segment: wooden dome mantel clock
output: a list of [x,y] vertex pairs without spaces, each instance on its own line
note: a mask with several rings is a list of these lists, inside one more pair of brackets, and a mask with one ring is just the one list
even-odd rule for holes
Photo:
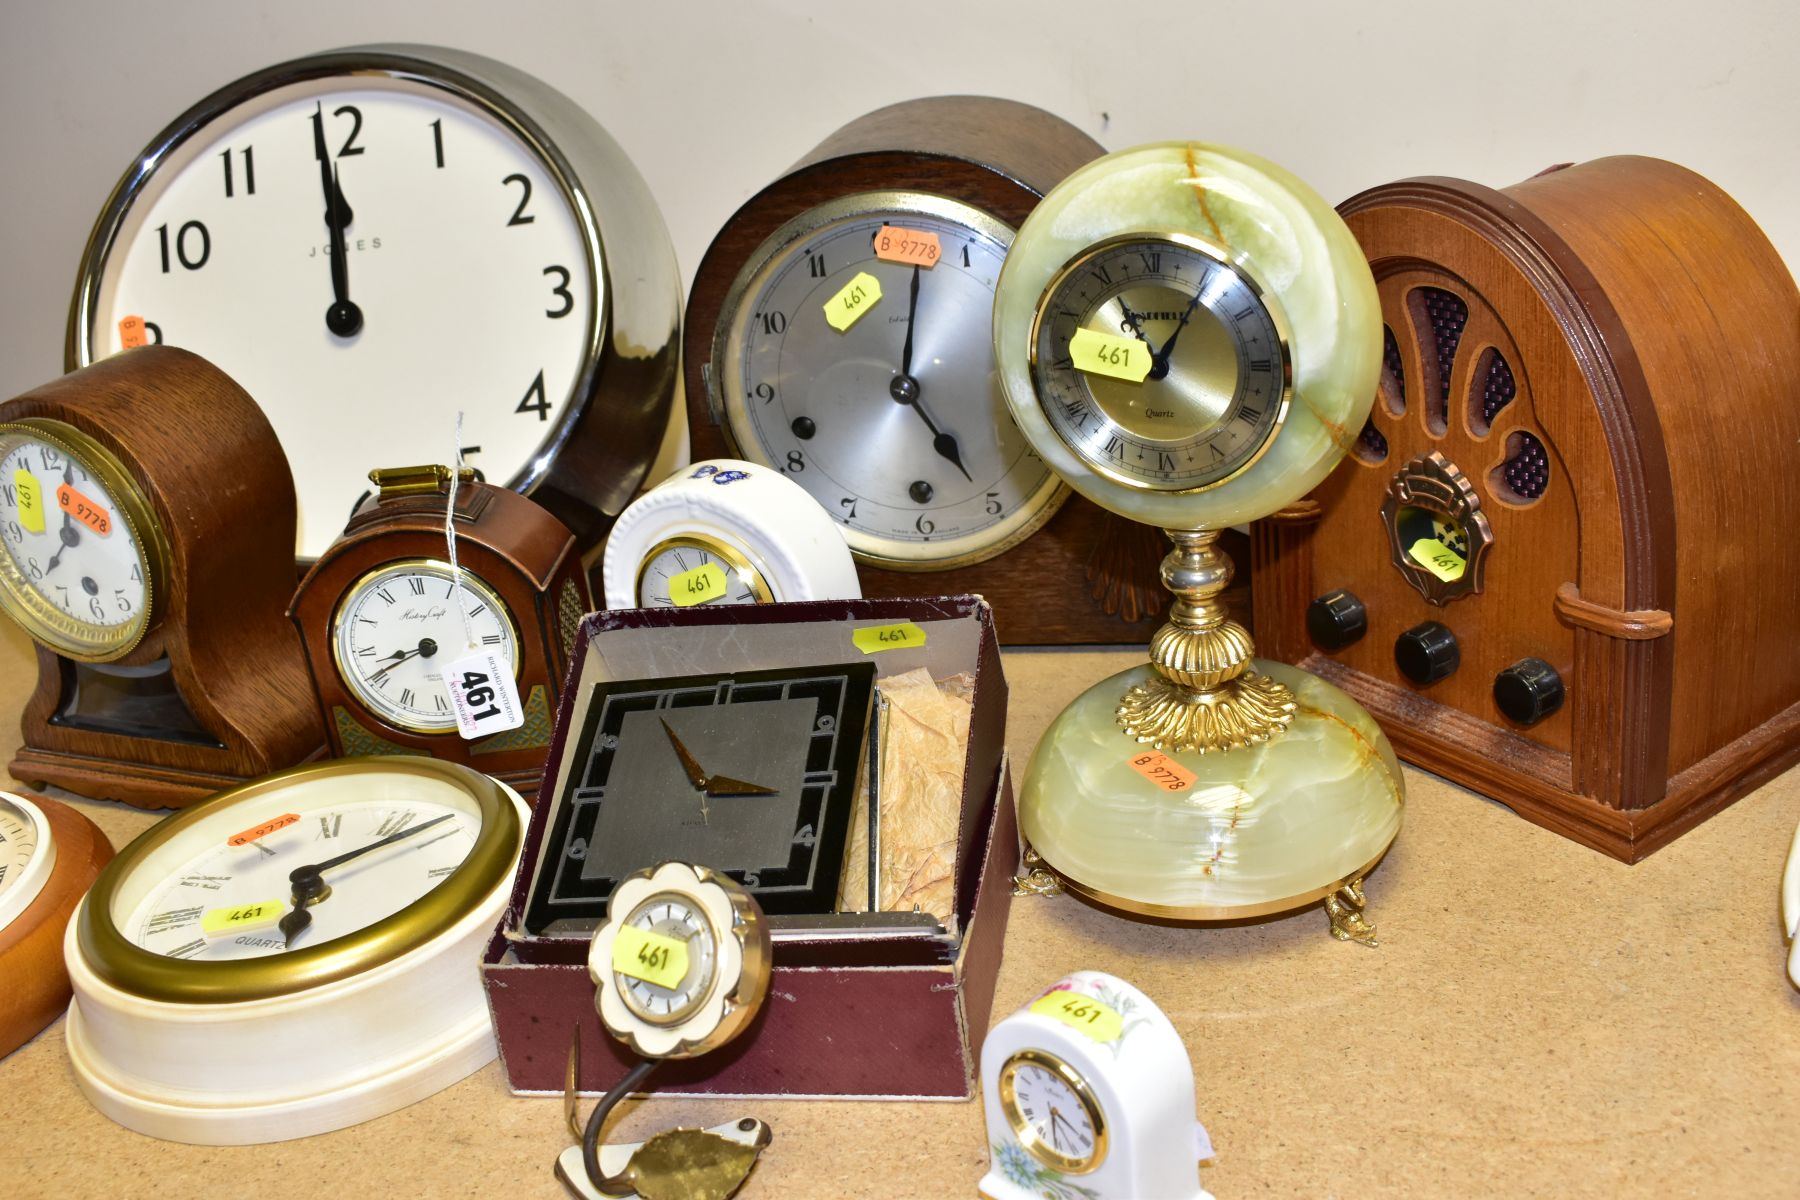
[[784,471],[839,523],[857,561],[864,597],[979,592],[993,604],[999,636],[1006,642],[1135,642],[1148,638],[1163,603],[1154,572],[1160,548],[1148,533],[1069,493],[1008,418],[995,371],[990,333],[994,289],[1016,229],[1050,187],[1103,149],[1077,128],[1035,107],[991,97],[949,96],[907,101],[866,114],[838,130],[740,208],[717,235],[695,274],[684,341],[689,422],[695,458],[743,458]]
[[[556,518],[526,498],[500,486],[480,483],[463,467],[453,501],[459,571],[448,560],[444,524],[452,471],[439,465],[372,471],[377,490],[299,584],[289,612],[303,642],[333,755],[425,754],[461,763],[498,778],[528,798],[535,795],[543,770],[562,681],[582,616],[592,607],[574,536]],[[470,637],[514,671],[524,724],[469,741],[460,736],[445,670],[468,653]]]
[[1671,162],[1616,156],[1555,170],[1500,191],[1454,178],[1411,179],[1374,188],[1339,206],[1377,277],[1385,330],[1378,398],[1348,463],[1299,506],[1257,526],[1257,634],[1272,653],[1337,683],[1375,713],[1404,757],[1500,801],[1529,819],[1627,862],[1639,860],[1800,758],[1800,570],[1795,570],[1791,531],[1799,524],[1800,300],[1784,263],[1748,215],[1714,184]]
[[293,584],[294,489],[282,449],[259,407],[230,378],[198,356],[170,347],[144,347],[73,372],[0,405],[0,605],[36,642],[40,677],[22,716],[23,745],[8,767],[14,778],[147,807],[176,807],[316,754],[325,740],[307,688],[301,645],[283,615]]
[[1304,183],[1273,163],[1217,145],[1170,142],[1115,153],[1077,170],[1049,193],[1019,231],[996,292],[993,339],[1008,404],[1023,433],[1053,471],[1097,504],[1166,532],[1175,545],[1160,567],[1174,603],[1150,644],[1150,662],[1095,684],[1052,721],[1026,769],[1017,806],[1036,885],[1060,885],[1122,910],[1163,918],[1217,921],[1283,912],[1324,900],[1336,936],[1372,942],[1359,884],[1398,833],[1404,799],[1399,768],[1382,732],[1348,694],[1310,674],[1255,658],[1248,630],[1229,618],[1221,599],[1233,568],[1218,546],[1219,530],[1280,510],[1320,482],[1349,448],[1371,405],[1381,351],[1379,314],[1372,276],[1344,222]]
[[674,425],[681,281],[664,224],[647,186],[624,151],[577,103],[520,70],[464,51],[415,44],[336,49],[268,67],[222,87],[179,116],[135,157],[104,206],[84,252],[68,326],[65,364],[71,370],[138,343],[163,342],[203,353],[259,398],[293,467],[299,493],[298,555],[311,561],[331,544],[366,491],[366,471],[383,463],[435,460],[459,410],[464,414],[462,455],[485,478],[530,495],[574,532],[592,558],[608,526],[637,492]]

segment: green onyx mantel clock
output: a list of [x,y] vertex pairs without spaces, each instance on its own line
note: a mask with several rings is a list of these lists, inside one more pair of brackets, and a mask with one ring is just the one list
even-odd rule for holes
[[1325,900],[1337,936],[1372,942],[1359,884],[1398,833],[1404,796],[1398,765],[1383,733],[1351,697],[1309,674],[1255,657],[1249,632],[1228,618],[1220,598],[1233,568],[1216,544],[1222,530],[1269,514],[1307,493],[1349,449],[1373,400],[1382,342],[1374,280],[1347,227],[1315,192],[1280,167],[1238,151],[1179,141],[1119,152],[1080,168],[1050,193],[1019,231],[998,285],[994,325],[997,359],[1012,416],[1043,460],[1076,491],[1115,514],[1163,528],[1175,544],[1160,570],[1174,603],[1150,647],[1151,661],[1096,684],[1053,721],[1025,773],[1018,810],[1036,886],[1068,888],[1124,911],[1169,918],[1213,921],[1281,912]]

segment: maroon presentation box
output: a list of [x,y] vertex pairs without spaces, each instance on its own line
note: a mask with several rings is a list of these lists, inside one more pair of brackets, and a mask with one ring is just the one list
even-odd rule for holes
[[975,680],[959,830],[955,895],[956,927],[951,936],[888,932],[793,939],[777,935],[768,1001],[748,1031],[716,1053],[661,1068],[656,1090],[736,1096],[895,1099],[969,1099],[975,1092],[979,1042],[988,1028],[1019,851],[1004,741],[1007,692],[989,606],[978,596],[599,612],[585,618],[559,709],[545,776],[507,913],[484,954],[482,973],[509,1086],[518,1094],[561,1094],[573,1030],[581,1029],[580,1087],[588,1094],[604,1092],[636,1061],[603,1030],[594,1007],[595,987],[586,969],[587,936],[529,935],[522,927],[528,892],[574,747],[569,744],[580,701],[598,680],[662,677],[863,660],[850,638],[854,628],[912,622],[926,629],[926,645],[872,654],[879,678],[925,666],[938,679],[968,671]]

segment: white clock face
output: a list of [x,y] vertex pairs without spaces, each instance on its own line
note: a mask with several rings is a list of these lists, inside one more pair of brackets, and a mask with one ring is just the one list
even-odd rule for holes
[[1099,1113],[1072,1069],[1049,1053],[1027,1052],[1010,1060],[1002,1070],[1001,1086],[1006,1115],[1022,1145],[1031,1154],[1059,1171],[1082,1172],[1093,1169],[1100,1161],[1102,1144]]
[[[769,239],[780,244],[737,289],[718,371],[732,432],[745,457],[782,470],[838,521],[852,550],[869,559],[928,569],[970,562],[1001,552],[1047,519],[1061,494],[1057,479],[1032,450],[1009,416],[995,370],[992,334],[993,294],[1012,231],[976,209],[937,197],[875,195],[849,198],[815,209]],[[940,256],[929,268],[882,260],[873,246],[885,225],[936,236]],[[881,295],[845,330],[827,320],[827,303],[863,274],[875,278]]]
[[147,559],[117,500],[88,467],[61,448],[20,430],[0,431],[0,542],[4,542],[4,561],[0,561],[0,585],[24,602],[38,619],[33,633],[46,633],[57,647],[78,652],[128,648],[148,621]]
[[717,957],[716,934],[706,914],[690,898],[668,891],[653,896],[636,907],[625,923],[646,931],[686,943],[688,967],[680,981],[670,988],[615,971],[614,976],[627,1006],[636,1016],[657,1025],[673,1024],[689,1018],[710,996],[715,981]]
[[[457,728],[444,673],[448,665],[479,649],[494,651],[517,672],[518,646],[515,622],[498,596],[487,584],[464,568],[459,589],[447,563],[434,560],[408,560],[385,565],[351,585],[334,618],[333,649],[342,682],[370,712],[396,727],[422,733],[444,733]],[[467,633],[457,603],[458,589],[469,621]]]
[[48,835],[48,827],[36,810],[6,793],[0,793],[0,931],[27,908],[40,891],[54,862],[54,846]]
[[580,221],[554,176],[532,149],[488,112],[432,85],[373,75],[316,79],[278,87],[213,118],[153,167],[102,265],[86,350],[97,359],[123,348],[120,321],[134,316],[145,323],[147,339],[195,350],[228,373],[263,407],[279,437],[299,488],[299,553],[317,557],[340,533],[373,467],[445,459],[457,411],[463,411],[463,456],[487,478],[505,484],[526,470],[559,422],[585,360],[600,287]]
[[[288,821],[279,828],[236,846],[235,838],[186,837],[158,857],[174,869],[153,884],[120,927],[128,941],[152,953],[183,959],[222,960],[264,956],[319,945],[366,927],[411,905],[452,874],[468,855],[482,826],[475,804],[421,797],[398,802],[335,801],[340,791],[322,787],[303,793],[313,804],[273,804],[266,812],[246,810],[245,820]],[[420,831],[320,872],[330,893],[306,909],[312,920],[289,941],[278,921],[293,908],[290,872],[300,866],[317,865],[416,827]]]
[[763,576],[742,555],[718,543],[692,538],[679,538],[666,540],[650,550],[640,571],[637,588],[638,607],[682,607],[767,603],[774,599]]

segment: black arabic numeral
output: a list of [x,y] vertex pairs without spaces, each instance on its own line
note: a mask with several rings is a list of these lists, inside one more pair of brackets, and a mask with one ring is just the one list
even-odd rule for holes
[[550,406],[546,396],[543,370],[540,369],[515,411],[517,413],[536,413],[541,421],[548,421]]
[[822,278],[826,276],[827,271],[823,253],[809,253],[807,257],[810,278]]
[[763,382],[754,386],[752,392],[755,397],[766,404],[772,402],[775,398],[776,393],[772,385],[767,382]]
[[536,217],[526,214],[525,210],[529,202],[532,192],[531,182],[525,175],[514,173],[503,178],[503,186],[516,183],[522,188],[522,194],[515,210],[507,222],[508,227],[533,223]]
[[359,109],[351,105],[345,105],[333,110],[333,116],[340,117],[348,114],[352,120],[351,131],[338,153],[338,158],[363,154],[365,149],[355,145],[356,140],[360,135],[363,119]]
[[787,460],[782,470],[791,473],[798,473],[804,470],[805,464],[802,451],[796,449],[788,451]]
[[[191,271],[203,268],[210,256],[210,235],[205,225],[196,220],[181,224],[174,240],[175,257],[183,268]],[[168,274],[171,270],[170,241],[167,223],[157,228],[161,253],[161,273]],[[189,234],[198,234],[199,250],[197,257],[191,257],[189,251]]]
[[[255,183],[253,153],[253,147],[245,147],[240,152],[243,158],[244,174],[244,194],[255,195]],[[219,153],[223,166],[225,198],[234,198],[234,175],[232,159],[232,152],[229,148]]]
[[784,314],[777,311],[759,312],[754,315],[754,319],[761,324],[761,330],[764,335],[778,335],[784,333],[787,322]]
[[848,510],[845,516],[846,522],[855,519],[856,515],[857,498],[851,497],[846,497],[839,500],[840,507],[847,506]]
[[915,523],[915,527],[917,531],[924,535],[929,535],[935,531],[935,523],[928,518],[925,514],[921,513]]
[[158,324],[145,320],[144,327],[146,332],[149,336],[149,344],[161,345],[164,340],[161,328]]
[[548,276],[553,274],[560,275],[562,282],[552,287],[552,293],[563,300],[562,308],[546,310],[546,316],[553,319],[559,319],[567,316],[573,309],[575,301],[569,286],[571,279],[571,272],[562,266],[555,265],[544,268],[542,274]]
[[429,123],[433,131],[436,168],[440,169],[444,168],[445,164],[441,118]]
[[999,493],[995,492],[988,492],[986,495],[986,512],[990,515],[999,515],[1003,512],[1003,507],[999,499]]

